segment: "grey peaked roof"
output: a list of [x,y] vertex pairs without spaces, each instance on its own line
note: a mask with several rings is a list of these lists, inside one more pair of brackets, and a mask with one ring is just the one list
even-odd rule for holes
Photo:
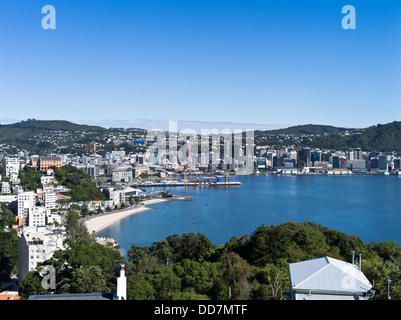
[[363,299],[372,288],[371,284],[360,269],[356,265],[329,257],[324,257],[313,259],[289,264],[290,278],[290,288],[293,294],[295,294],[297,299]]

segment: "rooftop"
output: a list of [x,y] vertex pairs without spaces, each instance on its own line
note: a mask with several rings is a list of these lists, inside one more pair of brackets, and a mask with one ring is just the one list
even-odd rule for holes
[[362,272],[358,266],[326,256],[319,258],[289,264],[290,278],[290,288],[296,299],[311,300],[330,300],[339,299],[343,300],[366,299],[368,292],[372,289],[372,285]]

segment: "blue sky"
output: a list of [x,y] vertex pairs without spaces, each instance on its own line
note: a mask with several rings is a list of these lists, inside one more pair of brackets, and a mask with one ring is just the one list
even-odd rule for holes
[[[0,6],[0,123],[30,118],[43,119],[62,119],[83,123],[130,123],[162,120],[224,122],[255,124],[272,124],[280,126],[311,123],[350,127],[361,127],[401,120],[401,0],[368,1],[252,0],[92,0],[88,1],[64,0],[2,0]],[[41,28],[42,7],[49,4],[56,8],[56,30],[45,30]],[[356,30],[343,30],[341,8],[346,5],[353,5],[356,10]]]

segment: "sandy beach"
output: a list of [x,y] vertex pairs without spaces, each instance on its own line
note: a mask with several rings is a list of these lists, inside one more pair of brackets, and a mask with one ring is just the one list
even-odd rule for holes
[[90,234],[98,232],[108,227],[118,221],[128,216],[150,209],[148,205],[161,202],[168,201],[168,199],[163,198],[161,199],[155,199],[147,200],[143,202],[144,205],[133,208],[130,208],[113,213],[104,214],[90,218],[84,222]]

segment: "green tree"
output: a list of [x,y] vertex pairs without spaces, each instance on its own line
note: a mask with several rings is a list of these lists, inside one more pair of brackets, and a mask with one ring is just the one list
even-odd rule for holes
[[194,291],[189,289],[182,292],[177,292],[172,295],[172,300],[210,300],[210,299],[207,295],[201,294],[199,294]]
[[200,262],[188,259],[184,259],[173,267],[175,272],[182,280],[182,288],[193,288],[196,293],[207,294],[212,288],[218,278],[223,276],[223,272],[219,263],[214,263],[207,261]]
[[400,269],[393,262],[389,260],[385,260],[378,256],[374,256],[368,259],[363,259],[362,266],[362,270],[365,275],[370,281],[372,283],[374,280],[375,298],[378,299],[385,299],[387,294],[387,284],[389,279],[396,279],[400,277]]
[[7,281],[11,274],[16,274],[18,269],[18,238],[16,230],[11,230],[8,232],[1,230],[0,233],[0,281]]
[[72,273],[71,283],[69,291],[71,293],[78,293],[109,292],[111,291],[107,285],[102,269],[97,265],[93,265],[95,266],[90,266],[82,268],[75,269]]
[[167,267],[163,267],[161,268],[157,268],[150,274],[148,278],[152,286],[155,290],[156,294],[155,298],[158,300],[163,300],[170,299],[176,292],[180,291],[181,285],[181,281],[179,277],[175,274],[171,268]]
[[73,210],[70,210],[68,214],[67,214],[65,226],[68,233],[68,237],[72,239],[73,241],[78,242],[84,239],[89,239],[89,233],[87,228],[83,222],[79,220],[79,216],[77,212]]
[[127,279],[127,299],[130,300],[154,300],[156,295],[155,289],[153,288],[152,284],[148,281],[144,275],[133,275]]
[[31,295],[35,295],[50,294],[50,291],[45,289],[42,285],[42,282],[43,278],[40,274],[39,271],[35,270],[28,273],[28,275],[22,279],[18,292],[22,300],[27,300]]
[[232,295],[232,299],[237,299],[241,300],[248,299],[250,296],[251,291],[249,279],[251,275],[252,271],[252,267],[248,264],[246,260],[242,258],[237,254],[233,252],[225,253],[221,256],[220,261],[225,269],[225,278],[228,284],[231,288]]

